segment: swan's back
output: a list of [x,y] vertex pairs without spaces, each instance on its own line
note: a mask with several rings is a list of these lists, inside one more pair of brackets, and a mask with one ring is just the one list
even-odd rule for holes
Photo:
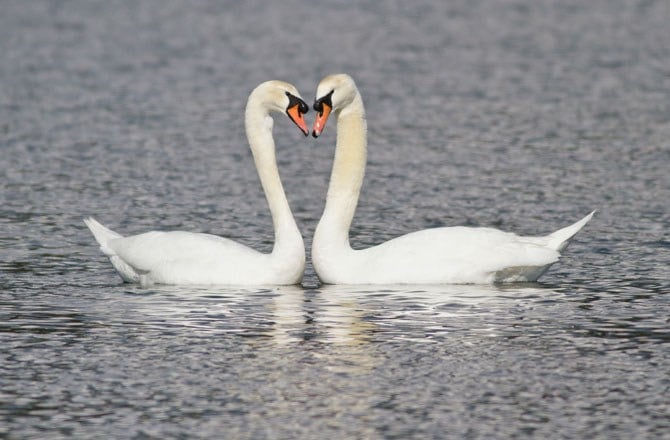
[[227,238],[207,234],[176,231],[165,232],[161,231],[152,231],[146,233],[112,240],[108,246],[125,262],[136,270],[141,276],[145,276],[153,282],[172,284],[219,284],[224,282],[228,284],[243,284],[250,278],[259,279],[258,268],[269,256]]
[[570,240],[592,217],[593,212],[574,224],[546,236],[521,236],[491,228],[451,227],[428,229],[407,234],[367,249],[329,252],[327,247],[313,249],[315,267],[325,283],[394,284],[418,284],[520,282],[535,281],[559,259],[561,250],[565,248]]
[[[173,231],[168,232],[156,231],[125,237],[107,228],[91,217],[84,221],[100,245],[100,249],[106,254],[119,274],[126,282],[181,284],[248,284],[250,279],[256,284],[272,283],[270,277],[276,276],[273,266],[269,266],[270,254],[264,254],[244,245],[223,237],[208,234]],[[262,267],[267,268],[263,273]],[[287,278],[291,271],[287,271]]]
[[501,272],[515,268],[534,268],[509,272],[505,277],[518,277],[518,272],[536,272],[535,268],[548,266],[558,261],[559,255],[557,251],[546,246],[546,239],[542,237],[524,237],[490,228],[448,227],[423,230],[405,235],[371,248],[354,252],[360,254],[360,259],[368,262],[359,261],[360,276],[369,280],[383,280],[390,283],[476,283],[502,281],[499,277]]

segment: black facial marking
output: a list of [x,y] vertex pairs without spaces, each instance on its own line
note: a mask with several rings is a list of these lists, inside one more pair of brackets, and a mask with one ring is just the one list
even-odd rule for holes
[[332,107],[332,97],[334,90],[331,90],[328,94],[316,100],[313,106],[314,110],[320,113],[321,115],[323,112],[323,105],[324,103],[330,107],[331,109]]
[[299,98],[287,91],[286,94],[289,99],[289,103],[287,107],[287,110],[295,106],[295,105],[299,105],[299,109],[300,113],[304,114],[308,112],[309,110],[309,106],[303,100]]

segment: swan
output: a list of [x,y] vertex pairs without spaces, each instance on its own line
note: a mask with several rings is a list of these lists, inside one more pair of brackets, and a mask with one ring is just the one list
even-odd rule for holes
[[367,142],[365,111],[362,99],[353,79],[344,73],[325,77],[318,85],[313,109],[317,112],[312,134],[315,138],[321,134],[331,113],[337,118],[337,137],[335,154],[324,211],[315,231],[312,244],[312,260],[315,271],[322,282],[328,284],[482,284],[535,281],[557,260],[570,239],[590,220],[595,211],[572,225],[545,236],[535,237],[522,236],[490,228],[456,227],[442,227],[414,232],[366,249],[353,250],[349,242],[349,231],[358,201],[365,170]]
[[258,86],[249,94],[245,114],[245,129],[258,173],[272,217],[275,234],[275,242],[271,254],[265,254],[226,238],[208,234],[177,231],[166,232],[156,231],[125,237],[107,228],[91,217],[84,220],[105,254],[124,281],[148,285],[156,283],[162,284],[281,285],[297,284],[302,280],[305,264],[305,251],[303,239],[294,219],[281,182],[275,156],[275,146],[272,134],[273,122],[270,112],[285,112],[306,136],[310,133],[303,116],[309,108],[293,85],[279,81],[267,81]]

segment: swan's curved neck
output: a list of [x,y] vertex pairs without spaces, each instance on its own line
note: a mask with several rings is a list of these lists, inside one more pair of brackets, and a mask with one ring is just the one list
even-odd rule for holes
[[316,245],[344,246],[349,249],[349,231],[355,212],[365,172],[367,149],[367,127],[363,102],[357,91],[354,99],[337,114],[337,137],[335,155],[324,212],[315,232],[314,241]]
[[249,144],[252,151],[259,178],[272,216],[275,235],[275,240],[272,254],[284,256],[289,253],[301,252],[304,256],[304,247],[303,240],[293,216],[281,182],[276,160],[274,140],[272,134],[273,121],[266,110],[259,104],[255,105],[250,103],[247,107],[245,118],[246,131]]

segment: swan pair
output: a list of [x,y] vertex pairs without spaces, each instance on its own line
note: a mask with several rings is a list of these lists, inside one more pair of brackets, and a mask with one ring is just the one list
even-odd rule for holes
[[[322,282],[330,284],[419,284],[520,282],[537,280],[558,258],[570,239],[591,219],[593,212],[574,224],[546,236],[526,237],[489,228],[447,227],[424,230],[404,235],[368,249],[354,250],[349,243],[349,230],[356,208],[365,171],[367,143],[365,112],[361,96],[352,78],[344,73],[325,77],[318,85],[314,109],[317,113],[312,133],[315,138],[322,133],[331,114],[337,119],[337,137],[335,155],[325,208],[315,232],[312,248],[312,260],[316,272]],[[271,254],[265,254],[225,238],[201,233],[155,231],[127,237],[115,233],[90,217],[85,222],[118,273],[126,282],[177,284],[280,285],[300,283],[305,267],[304,242],[291,212],[277,169],[271,112],[285,112],[306,136],[309,132],[303,116],[309,108],[293,85],[278,81],[268,81],[255,88],[248,98],[245,116],[245,128],[261,183],[271,212],[275,234],[275,242]]]

